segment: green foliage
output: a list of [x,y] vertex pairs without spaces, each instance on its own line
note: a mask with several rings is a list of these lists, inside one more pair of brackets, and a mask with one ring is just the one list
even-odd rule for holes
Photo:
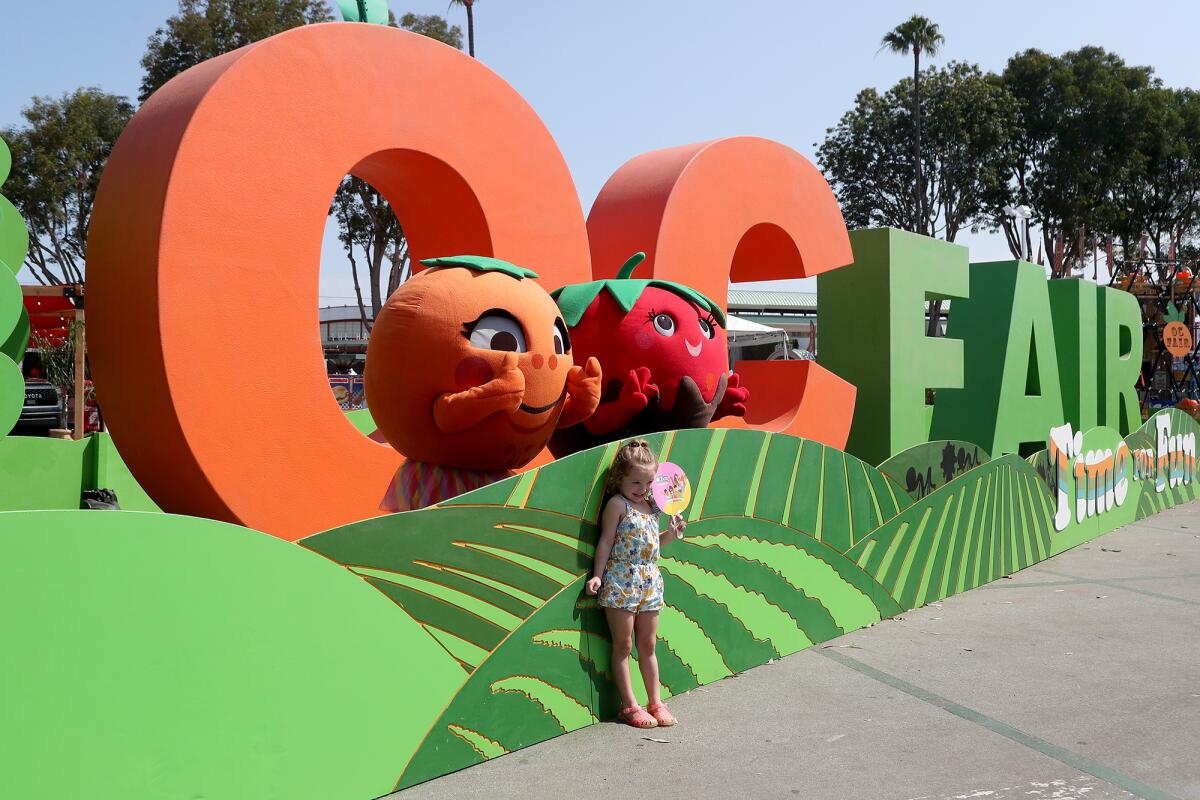
[[439,41],[461,51],[463,46],[462,31],[458,25],[450,25],[446,19],[438,15],[420,15],[409,12],[400,17],[399,27]]
[[177,13],[169,18],[149,39],[141,63],[144,72],[138,98],[142,103],[155,91],[176,75],[204,61],[301,25],[334,20],[331,11],[323,0],[180,0]]
[[[133,106],[124,98],[93,88],[82,88],[58,98],[37,97],[23,110],[24,126],[2,130],[0,136],[9,141],[12,151],[12,172],[3,190],[26,220],[32,234],[28,256],[20,246],[20,256],[8,267],[19,270],[23,260],[38,281],[45,284],[83,282],[85,274],[87,232],[100,175],[116,139],[133,113]],[[7,227],[4,206],[0,203],[0,238]],[[6,261],[14,255],[0,255]]]
[[[943,69],[932,67],[923,70],[921,108],[924,126],[920,153],[925,169],[922,230],[952,242],[963,228],[971,227],[991,206],[1004,183],[1003,149],[1014,133],[1016,121],[1011,96],[974,66],[953,61]],[[818,161],[836,191],[847,223],[851,228],[892,227],[913,230],[916,212],[912,181],[914,118],[911,110],[914,91],[913,79],[906,78],[882,94],[872,88],[860,92],[853,107],[830,129],[817,151]]]
[[[1026,203],[1033,211],[1032,222],[1041,229],[1042,243],[1056,277],[1069,270],[1069,256],[1078,257],[1076,238],[1082,225],[1093,232],[1118,231],[1133,222],[1127,209],[1115,207],[1110,200],[1117,181],[1135,163],[1139,142],[1139,97],[1159,84],[1148,67],[1128,67],[1120,57],[1097,47],[1085,47],[1056,57],[1031,49],[1012,57],[998,80],[1014,98],[1018,119],[1016,132],[1007,149],[1005,163],[1011,204]],[[993,208],[992,227],[1008,225],[1010,244],[1015,240],[1008,219],[997,205]]]
[[62,341],[57,342],[40,335],[35,335],[32,341],[38,352],[46,379],[50,383],[58,387],[66,395],[73,394],[75,383],[75,336],[85,327],[83,322],[73,319],[68,323],[67,332]]
[[[1086,47],[1057,56],[1030,49],[1012,57],[1001,74],[981,73],[978,67],[952,63],[944,70],[917,70],[913,80],[905,79],[886,92],[865,89],[819,147],[818,158],[852,227],[885,225],[939,235],[950,240],[964,227],[1003,232],[1013,256],[1030,253],[1033,243],[1003,208],[1028,205],[1055,278],[1083,265],[1083,257],[1110,235],[1123,252],[1133,254],[1145,233],[1150,254],[1165,258],[1175,240],[1178,252],[1195,250],[1200,229],[1200,92],[1164,88],[1149,67],[1127,65],[1121,58],[1098,47]],[[884,47],[915,54],[917,30],[898,30],[885,37]],[[922,169],[921,212],[913,190],[918,152]],[[920,146],[912,148],[921,125]]]
[[922,16],[916,14],[883,36],[880,49],[886,48],[895,53],[902,54],[912,53],[918,56],[923,52],[928,55],[936,55],[940,46],[945,41],[937,24]]
[[1172,237],[1179,243],[1178,253],[1185,247],[1193,251],[1199,243],[1196,238],[1200,217],[1200,93],[1192,89],[1151,88],[1135,94],[1130,123],[1135,146],[1132,158],[1118,174],[1104,210],[1111,231],[1126,252],[1133,252],[1142,233],[1146,233],[1149,252],[1160,258],[1167,257]]

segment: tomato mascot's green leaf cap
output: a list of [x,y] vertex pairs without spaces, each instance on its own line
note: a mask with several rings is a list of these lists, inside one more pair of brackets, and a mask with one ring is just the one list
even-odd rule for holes
[[423,259],[419,263],[427,267],[460,267],[485,272],[491,271],[504,273],[519,280],[525,278],[537,279],[539,275],[533,271],[499,259],[489,257],[469,255]]
[[1164,320],[1166,323],[1175,322],[1185,322],[1185,309],[1173,304],[1168,304],[1168,309],[1164,316]]
[[563,313],[564,320],[570,328],[576,326],[589,306],[602,291],[607,291],[626,314],[630,312],[646,288],[653,287],[660,288],[679,295],[712,314],[722,327],[726,326],[725,314],[719,305],[698,291],[680,283],[656,279],[631,279],[632,272],[646,257],[645,252],[637,252],[626,261],[615,279],[606,279],[564,286],[550,293]]

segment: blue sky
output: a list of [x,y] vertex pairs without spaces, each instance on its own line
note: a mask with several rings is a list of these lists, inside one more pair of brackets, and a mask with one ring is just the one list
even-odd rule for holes
[[[857,91],[867,86],[887,87],[911,69],[911,59],[877,52],[881,35],[916,11],[938,22],[947,42],[936,63],[963,59],[997,71],[1014,52],[1033,47],[1057,53],[1092,43],[1116,51],[1130,63],[1151,65],[1167,85],[1200,87],[1200,66],[1193,37],[1200,28],[1200,2],[1016,1],[1005,4],[958,2],[717,2],[713,0],[476,0],[477,56],[525,96],[556,138],[573,173],[586,212],[606,178],[629,158],[651,149],[731,135],[751,134],[779,140],[811,158],[824,133],[849,107]],[[135,97],[146,39],[177,7],[175,0],[110,3],[75,0],[46,4],[3,0],[3,45],[0,56],[0,126],[19,122],[20,109],[35,95],[59,95],[84,84]],[[338,243],[327,242],[322,264],[323,303],[351,302],[349,271]],[[438,13],[465,27],[465,14],[442,0],[389,0],[393,12]],[[972,248],[972,261],[1008,257],[998,236],[967,236],[959,239]]]

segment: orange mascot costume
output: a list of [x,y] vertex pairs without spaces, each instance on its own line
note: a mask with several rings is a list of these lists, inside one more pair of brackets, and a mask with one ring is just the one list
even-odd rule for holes
[[381,507],[387,511],[402,511],[432,504],[511,475],[541,452],[556,428],[574,425],[589,417],[598,405],[601,385],[600,363],[592,357],[582,366],[573,366],[568,330],[553,299],[534,280],[538,274],[501,260],[478,255],[421,260],[428,269],[415,275],[389,297],[373,325],[367,353],[366,392],[371,414],[387,442],[406,457]]

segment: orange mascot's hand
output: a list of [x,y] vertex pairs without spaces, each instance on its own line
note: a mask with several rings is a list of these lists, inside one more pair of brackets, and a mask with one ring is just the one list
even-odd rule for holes
[[579,423],[593,414],[599,403],[602,384],[602,376],[600,364],[595,357],[589,357],[583,367],[573,366],[568,373],[566,385],[567,397],[557,427],[564,428]]
[[523,400],[525,389],[525,379],[517,364],[517,353],[511,352],[505,354],[499,374],[488,383],[459,392],[441,395],[434,403],[433,415],[438,428],[445,433],[455,433],[463,431],[477,424],[486,417],[496,412],[515,413]]

